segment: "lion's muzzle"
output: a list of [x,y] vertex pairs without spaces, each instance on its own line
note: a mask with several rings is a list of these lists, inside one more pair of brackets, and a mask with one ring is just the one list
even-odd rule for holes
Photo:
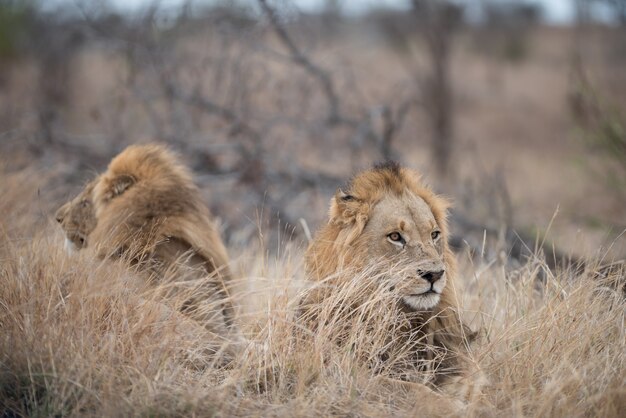
[[443,275],[446,272],[443,269],[431,271],[425,271],[418,269],[417,271],[418,275],[430,283],[431,283],[431,285],[438,281]]

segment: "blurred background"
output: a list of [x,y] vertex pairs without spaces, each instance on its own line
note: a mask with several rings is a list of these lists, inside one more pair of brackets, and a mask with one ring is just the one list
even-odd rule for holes
[[[18,210],[22,219],[29,214],[29,226],[50,222],[57,207],[72,196],[128,144],[161,141],[181,153],[192,169],[208,205],[221,223],[228,246],[245,246],[260,236],[272,252],[280,239],[303,243],[325,218],[330,197],[354,172],[391,158],[422,172],[429,184],[455,202],[451,217],[454,246],[505,263],[523,262],[530,249],[541,249],[552,264],[593,254],[613,258],[626,256],[626,199],[626,0],[385,0],[270,0],[226,1],[194,0],[0,0],[0,183],[34,183],[31,203]],[[18,237],[24,235],[17,222],[8,225]]]

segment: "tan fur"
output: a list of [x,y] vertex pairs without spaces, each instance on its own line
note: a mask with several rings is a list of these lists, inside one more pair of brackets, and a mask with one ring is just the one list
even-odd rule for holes
[[[458,369],[459,359],[470,336],[469,329],[463,325],[458,315],[458,304],[454,294],[456,270],[455,258],[448,245],[448,229],[446,214],[449,204],[446,200],[436,195],[420,181],[420,176],[412,170],[390,163],[361,173],[354,177],[345,191],[338,191],[331,200],[328,223],[319,230],[305,255],[307,278],[314,282],[324,282],[325,286],[310,293],[302,304],[304,312],[331,296],[333,284],[345,283],[366,272],[395,275],[390,282],[395,283],[392,289],[397,304],[396,315],[404,315],[402,322],[410,325],[399,327],[401,338],[426,338],[436,348],[440,348],[446,354],[441,366],[449,371]],[[427,283],[417,272],[425,266],[444,266],[446,282],[437,304],[430,309],[417,309],[403,301],[414,291]],[[388,234],[395,230],[402,232],[408,242],[401,248],[388,240]],[[442,232],[435,241],[430,234],[436,229]],[[428,356],[422,345],[418,357]]]
[[93,206],[92,191],[98,179],[94,179],[86,185],[78,196],[61,206],[57,211],[55,215],[55,219],[60,225],[66,236],[66,243],[69,243],[69,248],[79,250],[88,246],[88,238],[96,225],[95,210]]
[[[119,257],[128,261],[152,281],[160,283],[167,277],[178,284],[170,288],[177,294],[189,295],[181,309],[206,325],[213,331],[224,335],[230,331],[234,318],[234,312],[229,296],[229,285],[232,280],[227,253],[207,207],[203,202],[189,172],[172,152],[159,145],[139,145],[128,147],[111,161],[107,170],[85,188],[80,196],[65,205],[58,211],[64,213],[75,208],[79,198],[86,200],[90,195],[93,205],[94,225],[84,230],[92,247],[101,258]],[[78,228],[82,228],[78,218]]]

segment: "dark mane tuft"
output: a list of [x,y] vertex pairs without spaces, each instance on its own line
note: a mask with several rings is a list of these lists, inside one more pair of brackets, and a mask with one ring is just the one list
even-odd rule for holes
[[376,171],[387,171],[396,176],[400,176],[400,171],[401,165],[397,162],[392,160],[388,160],[388,161],[381,162],[374,165],[373,170]]

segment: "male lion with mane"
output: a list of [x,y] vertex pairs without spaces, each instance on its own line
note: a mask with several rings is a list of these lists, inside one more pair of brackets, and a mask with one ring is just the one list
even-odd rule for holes
[[[107,170],[87,185],[80,194],[57,211],[56,218],[75,248],[83,248],[88,245],[102,258],[123,258],[151,281],[161,284],[177,295],[184,295],[181,309],[223,337],[231,330],[234,319],[234,311],[229,295],[229,286],[232,280],[227,252],[209,211],[204,203],[188,169],[180,163],[177,156],[162,145],[131,145],[111,161]],[[177,283],[164,282],[167,277]]]
[[[357,345],[368,339],[370,334],[378,334],[380,338],[373,347],[362,350],[377,370],[385,369],[385,363],[404,356],[395,375],[405,378],[407,369],[431,370],[433,384],[451,384],[453,380],[447,377],[463,374],[462,360],[472,333],[460,320],[454,293],[456,264],[454,256],[448,245],[448,230],[446,215],[449,203],[422,184],[418,173],[390,161],[353,177],[345,191],[339,190],[330,201],[329,221],[318,232],[305,254],[305,266],[308,280],[315,283],[301,302],[300,317],[318,331],[343,314],[344,324],[329,332],[329,337],[342,345],[349,344],[353,351]],[[375,283],[364,291],[359,285],[368,279]],[[347,301],[336,298],[343,291]]]

